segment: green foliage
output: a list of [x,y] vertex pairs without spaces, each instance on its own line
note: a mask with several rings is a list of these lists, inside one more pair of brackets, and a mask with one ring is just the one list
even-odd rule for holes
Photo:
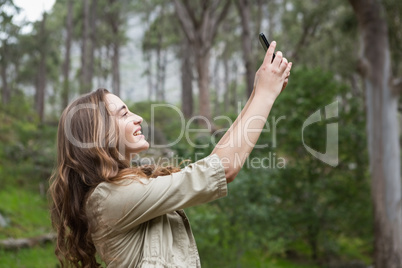
[[[0,227],[0,239],[13,238],[28,238],[38,236],[52,231],[48,204],[46,196],[47,180],[52,170],[55,159],[55,152],[56,130],[55,126],[40,125],[38,119],[32,110],[29,99],[23,96],[15,95],[10,103],[0,107],[0,214],[7,219],[7,227]],[[0,267],[54,267],[57,262],[52,244],[45,247],[38,247],[31,249],[23,249],[15,251],[8,251],[0,250]]]
[[175,13],[164,14],[165,7],[160,7],[161,13],[149,26],[147,30],[144,35],[142,43],[142,49],[144,52],[148,52],[152,50],[162,50],[176,46],[180,45],[181,40],[182,36],[180,34],[178,22]]
[[[294,257],[305,259],[314,259],[319,262],[337,260],[346,263],[353,260],[370,263],[372,232],[372,220],[367,169],[367,153],[365,148],[364,115],[358,99],[351,98],[347,87],[333,78],[333,73],[300,67],[293,70],[290,84],[277,100],[268,121],[270,128],[261,135],[258,145],[270,145],[262,149],[255,149],[234,182],[229,185],[229,195],[225,198],[203,206],[187,209],[191,221],[203,263],[207,267],[239,267],[248,254],[258,252],[267,258]],[[305,130],[305,142],[315,150],[325,153],[326,133],[326,124],[337,122],[339,126],[339,165],[334,168],[316,159],[305,150],[301,137],[302,125],[307,118],[317,110],[321,109],[337,99],[339,103],[339,117],[316,124]],[[212,148],[193,150],[206,155]],[[286,159],[286,166],[279,165],[281,158]],[[281,116],[285,118],[277,122],[275,131],[273,120],[278,120]],[[265,159],[264,166],[255,160]]]
[[[371,229],[371,205],[369,193],[369,183],[367,173],[367,156],[364,129],[364,114],[360,106],[360,100],[352,98],[347,87],[336,81],[331,73],[325,73],[318,69],[308,69],[300,67],[293,70],[291,84],[277,101],[272,115],[277,117],[282,116],[287,116],[278,126],[277,145],[276,151],[287,158],[286,169],[276,172],[273,177],[273,186],[270,190],[280,201],[276,206],[279,214],[285,218],[289,225],[289,232],[283,238],[303,242],[309,249],[308,254],[317,259],[320,255],[330,258],[339,254],[340,250],[339,237],[346,235],[350,238],[363,238],[369,245],[372,238]],[[326,124],[337,122],[339,129],[339,165],[333,168],[315,158],[305,150],[301,139],[303,122],[314,112],[334,102],[338,100],[339,114],[338,119],[323,120],[319,123],[304,130],[305,143],[317,151],[324,153],[326,141]],[[362,246],[361,251],[370,251]],[[364,226],[358,227],[364,221]],[[263,136],[260,142],[264,142]]]
[[[284,30],[280,31],[274,33],[274,38],[280,46],[278,49],[285,52],[289,51],[295,66],[303,64],[311,68],[315,68],[319,67],[325,70],[329,70],[347,79],[356,72],[356,64],[358,57],[358,40],[357,25],[351,6],[345,1],[317,1],[309,0],[303,1],[293,0],[287,2],[284,10],[278,7],[282,13],[281,18]],[[289,52],[285,54],[289,56]]]
[[31,109],[28,101],[22,98],[12,100],[10,104],[1,107],[0,112],[0,157],[0,178],[0,189],[6,187],[8,184],[31,187],[38,189],[38,183],[44,183],[50,175],[52,169],[55,162],[56,154],[55,148],[56,134],[56,126],[40,125],[35,114]]
[[382,1],[385,10],[386,16],[384,16],[387,21],[388,25],[388,31],[389,43],[391,52],[392,64],[392,70],[394,75],[400,76],[402,72],[402,66],[401,62],[402,56],[402,52],[400,48],[400,45],[402,41],[402,22],[401,18],[402,10],[402,5],[401,1],[387,0]]

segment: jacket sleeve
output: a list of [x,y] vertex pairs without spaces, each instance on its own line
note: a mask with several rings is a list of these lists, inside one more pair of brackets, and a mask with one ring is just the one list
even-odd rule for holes
[[120,184],[101,183],[90,196],[91,201],[98,202],[98,213],[100,213],[103,221],[108,223],[114,228],[123,229],[132,228],[142,223],[161,215],[177,210],[209,202],[227,195],[227,184],[224,170],[219,158],[216,154],[214,154],[189,165],[180,171],[166,176],[161,176],[147,180],[134,180]]

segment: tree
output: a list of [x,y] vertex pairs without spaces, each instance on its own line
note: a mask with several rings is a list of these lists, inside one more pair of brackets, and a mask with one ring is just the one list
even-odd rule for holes
[[[182,32],[176,14],[170,10],[172,6],[163,1],[154,0],[145,5],[135,10],[141,10],[145,19],[148,28],[145,33],[142,43],[142,48],[147,65],[146,71],[144,73],[148,79],[148,95],[150,100],[154,94],[157,101],[165,101],[165,83],[168,53],[173,51],[180,62],[181,68],[181,104],[183,113],[186,118],[190,118],[193,113],[193,88],[192,84],[193,78],[193,69],[192,65],[193,59],[193,54],[188,40]],[[157,17],[151,20],[151,16],[152,10]],[[154,68],[153,58],[156,58],[156,68]],[[152,72],[156,69],[155,76]]]
[[68,0],[67,2],[68,8],[67,6],[68,12],[67,10],[66,25],[66,30],[65,51],[65,58],[63,66],[63,81],[62,102],[62,109],[63,109],[68,106],[69,99],[70,81],[69,83],[70,69],[71,45],[72,41],[72,16],[73,2],[72,0]]
[[[190,44],[190,46],[194,52],[197,73],[198,75],[199,101],[200,115],[209,120],[211,119],[210,97],[209,90],[209,74],[210,52],[217,33],[218,27],[227,14],[231,0],[217,1],[203,1],[191,2],[187,0],[174,0],[175,10],[183,31]],[[193,3],[198,3],[198,7],[197,5]]]
[[89,0],[83,0],[82,5],[83,3],[83,12],[82,16],[83,24],[82,30],[81,51],[81,63],[80,86],[80,93],[82,94],[90,91],[91,85],[91,79],[93,79],[89,77],[89,55],[90,51],[89,42],[89,33],[90,15]]
[[97,37],[96,37],[98,33],[97,29],[98,13],[97,15],[98,7],[98,0],[92,0],[90,6],[90,14],[89,23],[90,31],[89,35],[90,45],[89,53],[88,66],[88,77],[90,80],[90,88],[92,88],[92,81],[94,76],[94,72],[95,66],[94,68],[95,58],[95,50],[97,47],[96,43],[97,41]]
[[121,46],[120,28],[122,23],[121,16],[121,12],[122,8],[121,7],[122,3],[118,1],[114,0],[109,0],[109,4],[108,11],[106,14],[109,25],[112,35],[112,41],[111,43],[113,51],[112,58],[112,90],[115,95],[120,96],[120,44]]
[[82,22],[81,37],[81,53],[80,88],[80,93],[82,94],[91,91],[93,82],[94,72],[94,54],[97,47],[96,41],[97,29],[97,18],[98,0],[85,0],[81,3],[82,12],[82,16],[78,17],[78,21]]
[[362,52],[359,67],[364,83],[366,94],[366,106],[368,145],[370,157],[370,168],[372,179],[371,185],[374,210],[374,223],[375,239],[374,243],[375,253],[375,266],[393,268],[402,266],[402,200],[399,133],[397,103],[399,94],[402,90],[402,82],[392,84],[392,78],[390,50],[387,24],[383,7],[378,0],[349,0],[355,13],[359,26]]
[[193,79],[192,62],[192,57],[191,48],[189,44],[187,39],[184,38],[181,48],[181,56],[180,54],[181,62],[181,85],[182,91],[181,95],[182,101],[182,110],[185,118],[190,118],[193,114],[193,88],[192,83]]
[[35,90],[35,109],[39,117],[40,121],[43,121],[44,117],[45,100],[47,73],[46,66],[48,42],[49,33],[46,29],[46,21],[47,15],[44,11],[42,20],[40,23],[40,28],[37,35],[37,39],[39,40],[38,46],[39,56],[39,61],[38,72],[36,77]]
[[[16,67],[18,64],[19,57],[12,57],[16,56],[15,49],[20,27],[12,23],[13,14],[9,14],[4,9],[0,13],[0,32],[4,33],[0,38],[0,75],[2,82],[2,104],[7,104],[11,99],[11,92],[10,77],[16,76],[15,71],[13,76],[11,75],[9,69],[13,61],[16,62]],[[5,0],[0,1],[0,6],[6,6],[18,14],[19,9],[14,5],[13,1]]]
[[241,20],[242,31],[241,44],[242,42],[243,59],[246,70],[246,90],[247,96],[250,96],[253,90],[255,70],[255,63],[254,58],[252,52],[252,42],[256,37],[252,37],[251,32],[250,26],[251,18],[251,6],[249,0],[237,0],[235,1]]
[[[166,12],[166,5],[164,2],[160,3],[156,2],[155,5],[159,5],[155,12],[156,18],[151,22],[148,21],[149,26],[144,35],[142,43],[142,49],[145,55],[145,58],[148,66],[145,72],[149,78],[150,98],[155,90],[155,96],[157,101],[166,101],[165,87],[167,60],[168,54],[172,48],[174,49],[179,47],[180,32],[177,30],[180,30],[176,19],[173,12]],[[152,63],[153,54],[156,59],[156,65],[154,69]],[[153,70],[156,69],[155,75],[155,79],[152,79]],[[179,57],[181,60],[181,54],[179,53]]]

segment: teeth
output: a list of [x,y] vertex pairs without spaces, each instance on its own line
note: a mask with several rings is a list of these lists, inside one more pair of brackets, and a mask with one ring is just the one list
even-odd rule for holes
[[142,134],[142,132],[140,130],[136,132],[135,131],[134,136],[136,136]]

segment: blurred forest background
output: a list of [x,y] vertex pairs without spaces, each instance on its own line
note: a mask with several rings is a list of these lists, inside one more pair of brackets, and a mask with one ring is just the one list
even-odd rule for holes
[[[55,164],[56,152],[55,146],[58,118],[68,103],[80,94],[104,87],[121,97],[138,114],[150,123],[152,103],[171,103],[180,108],[187,119],[195,115],[202,115],[212,120],[216,129],[227,129],[227,120],[213,120],[216,116],[227,115],[234,119],[238,112],[238,104],[244,105],[252,89],[254,75],[262,61],[264,52],[258,40],[258,32],[264,32],[270,41],[276,40],[279,48],[294,65],[288,87],[277,100],[268,121],[279,120],[276,129],[262,134],[258,144],[270,144],[267,148],[255,149],[250,158],[271,157],[271,168],[245,167],[229,187],[229,196],[221,200],[187,210],[199,249],[203,267],[402,267],[402,233],[400,131],[402,78],[402,2],[397,0],[352,0],[348,1],[292,0],[164,0],[122,1],[112,0],[57,0],[52,9],[35,22],[16,23],[14,18],[21,10],[10,0],[0,0],[0,76],[1,80],[0,137],[0,267],[57,267],[57,261],[53,253],[53,242],[40,243],[44,235],[52,233],[46,194],[49,177]],[[327,123],[337,123],[339,127],[339,165],[333,167],[316,159],[304,148],[302,140],[302,124],[310,115],[334,101],[338,102],[339,113],[337,118],[316,123],[304,132],[304,142],[315,150],[325,153]],[[174,109],[160,108],[151,127],[159,144],[176,140],[180,132],[181,124]],[[210,143],[204,148],[194,148],[184,138],[168,149],[181,157],[194,159],[196,154],[208,155],[212,151],[209,134],[190,133],[191,140],[198,144]],[[287,161],[283,169],[272,163],[281,157]],[[17,246],[22,238],[31,239]],[[152,149],[146,155],[155,155]]]

